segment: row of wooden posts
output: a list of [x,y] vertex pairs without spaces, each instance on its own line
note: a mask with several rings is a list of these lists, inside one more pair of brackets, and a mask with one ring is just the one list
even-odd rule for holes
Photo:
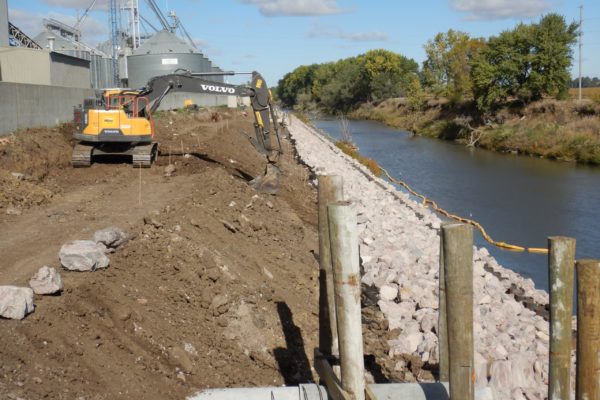
[[[316,369],[334,400],[373,398],[364,379],[363,345],[361,319],[361,283],[356,213],[350,202],[343,201],[343,182],[341,176],[318,176],[318,211],[320,270],[320,326],[319,347],[315,359]],[[600,260],[575,260],[575,239],[564,237],[549,237],[550,334],[549,359],[549,400],[570,399],[572,323],[574,272],[577,276],[577,337],[576,400],[600,400]],[[475,378],[473,356],[473,231],[470,225],[459,223],[443,223],[441,229],[439,288],[439,314],[438,329],[440,362],[439,367],[439,381],[449,383],[450,399],[473,400]]]

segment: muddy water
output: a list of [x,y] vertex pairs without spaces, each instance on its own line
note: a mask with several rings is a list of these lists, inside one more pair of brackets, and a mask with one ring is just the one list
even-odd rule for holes
[[[418,192],[434,200],[443,208],[453,213],[471,218],[480,222],[494,239],[528,247],[547,247],[547,236],[560,235],[577,238],[577,258],[600,258],[600,168],[577,165],[523,156],[501,154],[479,149],[469,149],[463,146],[435,139],[412,137],[406,132],[368,121],[350,121],[351,136],[363,155],[374,159],[394,176],[405,181]],[[478,233],[475,238],[477,246],[486,246],[502,265],[534,280],[536,287],[548,290],[547,255],[516,253],[498,249],[488,244]],[[337,120],[314,120],[314,125],[335,138],[340,138],[340,126]]]

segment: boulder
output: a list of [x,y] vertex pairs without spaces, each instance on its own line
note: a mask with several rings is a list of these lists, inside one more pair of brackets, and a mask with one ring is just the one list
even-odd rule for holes
[[417,351],[419,345],[423,340],[423,334],[418,332],[416,333],[401,334],[396,340],[389,340],[388,343],[390,347],[390,356],[393,357],[394,355],[407,354],[412,354]]
[[108,248],[116,248],[127,242],[129,238],[126,232],[121,229],[117,227],[109,227],[104,229],[96,231],[94,234],[94,242],[102,244]]
[[421,330],[425,333],[432,332],[434,329],[437,333],[437,325],[438,319],[436,315],[428,314],[422,317],[420,324],[421,324]]
[[535,360],[535,355],[521,354],[511,354],[509,358],[511,365],[511,375],[512,373],[511,383],[513,387],[529,388],[536,386],[535,375],[533,367]]
[[507,389],[509,390],[514,387],[511,381],[512,377],[511,362],[506,360],[497,360],[492,363],[490,369],[490,384],[493,388],[498,389]]
[[106,247],[102,244],[87,240],[76,240],[74,241],[68,242],[62,246],[59,252],[59,257],[62,265],[65,269],[77,271],[95,271],[96,269],[105,268],[109,266],[109,260],[105,253]]
[[386,284],[380,287],[380,298],[383,300],[391,301],[395,300],[398,294],[398,289],[396,285],[390,284]]
[[38,271],[30,280],[29,283],[35,294],[53,294],[62,291],[64,287],[62,280],[59,273],[53,268],[46,266],[42,266]]
[[33,290],[30,288],[11,286],[0,286],[0,316],[5,318],[14,319],[22,319],[34,310],[33,299]]

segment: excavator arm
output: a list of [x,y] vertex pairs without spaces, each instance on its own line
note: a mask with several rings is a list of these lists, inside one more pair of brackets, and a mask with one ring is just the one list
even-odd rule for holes
[[275,193],[279,190],[280,172],[276,164],[282,152],[281,142],[277,122],[277,118],[273,105],[270,91],[263,77],[256,71],[251,73],[252,77],[250,85],[233,85],[202,79],[202,76],[213,75],[234,75],[234,72],[225,72],[220,74],[210,73],[194,73],[183,71],[152,78],[143,89],[135,91],[123,91],[122,94],[133,94],[137,96],[145,96],[148,100],[149,107],[141,112],[151,114],[157,110],[163,99],[170,93],[182,92],[191,93],[203,93],[219,95],[231,95],[241,97],[249,97],[253,112],[254,120],[255,138],[244,132],[257,151],[266,156],[268,161],[264,174],[254,179],[250,184],[256,189],[263,192]]
[[[258,151],[266,156],[270,162],[276,162],[282,151],[280,138],[277,123],[277,118],[272,104],[270,91],[263,77],[257,72],[252,72],[252,77],[250,85],[234,85],[202,79],[204,75],[219,75],[215,73],[203,74],[195,74],[185,70],[184,72],[160,76],[152,78],[143,89],[135,91],[136,95],[147,97],[150,105],[148,112],[152,113],[157,110],[163,99],[170,93],[182,92],[191,93],[203,93],[219,95],[229,95],[241,97],[249,97],[254,117],[255,138],[248,136],[251,142]],[[226,72],[221,75],[233,75],[233,72]],[[122,94],[128,94],[125,90]]]

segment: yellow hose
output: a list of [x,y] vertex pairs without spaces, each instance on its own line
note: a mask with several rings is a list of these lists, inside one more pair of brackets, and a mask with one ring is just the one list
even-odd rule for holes
[[430,205],[434,211],[456,221],[469,224],[475,227],[479,230],[486,241],[495,246],[506,250],[518,252],[526,252],[540,254],[547,254],[548,250],[544,248],[524,247],[494,240],[489,235],[482,226],[481,224],[476,221],[456,215],[452,214],[438,206],[435,201],[429,199],[423,195],[416,192],[403,181],[393,178],[388,172],[388,171],[380,166],[381,169],[386,176],[390,181],[403,187],[411,194],[418,198],[422,199],[422,204],[426,206]]

